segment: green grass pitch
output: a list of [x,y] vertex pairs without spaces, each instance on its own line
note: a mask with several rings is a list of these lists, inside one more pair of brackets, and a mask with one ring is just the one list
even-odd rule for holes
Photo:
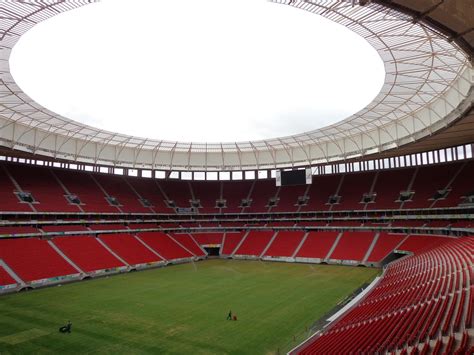
[[[310,326],[360,285],[373,279],[380,270],[354,267],[226,260],[219,259],[179,265],[81,282],[0,297],[0,354],[48,353],[133,354],[147,353],[162,354],[270,354],[289,350],[294,343],[293,336],[304,333],[305,327]],[[60,334],[57,329],[68,320],[73,322],[72,334]],[[238,321],[225,321],[229,308],[237,315]]]

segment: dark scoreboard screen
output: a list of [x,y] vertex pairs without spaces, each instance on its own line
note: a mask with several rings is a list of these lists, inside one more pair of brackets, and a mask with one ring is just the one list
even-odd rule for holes
[[303,168],[303,170],[281,171],[281,186],[301,185],[305,185],[306,183],[306,172]]

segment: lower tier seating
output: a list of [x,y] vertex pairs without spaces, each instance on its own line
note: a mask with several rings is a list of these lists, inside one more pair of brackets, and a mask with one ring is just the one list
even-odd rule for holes
[[0,257],[23,281],[27,282],[79,273],[76,269],[71,266],[67,261],[50,246],[46,240],[42,240],[35,238],[28,238],[24,239],[8,239],[0,240]]
[[235,249],[241,241],[245,234],[244,232],[236,232],[234,233],[225,233],[225,235],[223,241],[223,245],[221,250],[221,254],[224,255],[231,255]]
[[3,286],[15,284],[17,283],[17,281],[11,277],[9,273],[1,266],[0,267],[0,286]]
[[137,235],[140,239],[164,258],[168,260],[187,258],[193,257],[193,255],[182,247],[175,241],[167,235],[163,233],[159,232],[144,232]]
[[69,258],[85,272],[116,268],[126,266],[118,259],[97,240],[93,237],[87,236],[74,236],[72,237],[61,237],[53,239],[53,243]]
[[407,236],[403,234],[392,234],[381,232],[367,260],[369,262],[380,262],[401,243]]
[[213,244],[217,245],[218,244],[222,244],[223,234],[224,233],[193,233],[193,236],[196,241],[201,245],[206,245]]
[[327,255],[331,249],[335,242],[339,232],[309,232],[303,244],[300,249],[296,255],[296,257],[305,258],[317,258],[324,259]]
[[305,233],[301,231],[281,231],[277,233],[276,237],[271,244],[267,250],[264,256],[280,257],[291,257],[302,240]]
[[201,257],[206,255],[202,249],[200,247],[195,240],[194,236],[192,236],[188,234],[172,234],[172,238],[175,240],[189,251],[193,253],[196,256]]
[[270,241],[274,234],[274,232],[270,230],[268,231],[259,231],[251,230],[243,242],[235,253],[237,255],[243,255],[260,256]]
[[473,288],[471,284],[473,267],[474,237],[454,238],[435,238],[429,247],[419,248],[418,241],[409,243],[421,251],[415,255],[400,259],[390,264],[387,268],[384,276],[372,291],[359,303],[329,327],[298,350],[298,354],[363,353],[406,353],[410,350],[411,354],[429,350],[433,341],[437,340],[433,354],[442,349],[445,354],[454,353],[460,349],[467,349],[467,340],[455,341],[454,334],[461,334],[463,339],[466,330],[472,326],[472,296]]
[[353,260],[362,261],[368,250],[374,238],[374,232],[343,232],[342,235],[335,248],[329,257],[330,259],[347,260]]
[[112,250],[130,265],[135,265],[162,261],[162,259],[143,245],[140,241],[130,234],[110,234],[108,235],[101,235],[100,239]]

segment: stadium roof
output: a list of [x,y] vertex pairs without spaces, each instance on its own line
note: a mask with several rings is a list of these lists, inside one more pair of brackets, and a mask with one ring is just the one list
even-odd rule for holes
[[60,0],[47,2],[0,2],[2,17],[0,24],[0,144],[9,148],[57,158],[89,163],[157,169],[196,170],[239,170],[302,166],[363,157],[417,144],[472,116],[473,90],[473,70],[470,62],[473,52],[474,37],[472,27],[473,5],[468,1],[446,1],[434,5],[432,1],[418,1],[415,6],[409,1],[372,1],[364,6],[333,0],[301,1],[297,0],[273,1],[284,6],[293,6],[327,18],[345,26],[362,36],[377,50],[384,62],[386,74],[385,82],[378,96],[363,110],[340,122],[320,129],[291,136],[258,141],[225,143],[199,143],[162,141],[123,135],[94,128],[60,116],[42,107],[22,92],[11,76],[8,62],[11,50],[22,34],[37,23],[55,15],[92,2],[86,0],[70,2]]

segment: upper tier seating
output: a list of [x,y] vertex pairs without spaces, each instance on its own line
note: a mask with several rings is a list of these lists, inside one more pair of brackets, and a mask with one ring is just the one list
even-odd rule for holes
[[222,210],[225,213],[240,213],[242,209],[241,206],[242,199],[247,199],[253,185],[252,181],[226,181],[222,183],[223,185],[223,197],[226,201],[226,208]]
[[165,202],[166,198],[162,193],[158,184],[156,180],[147,178],[138,179],[129,178],[127,180],[136,192],[144,199],[145,199],[152,205],[151,210],[157,213],[172,213],[173,211],[167,206]]
[[3,169],[4,166],[0,166],[0,205],[2,211],[20,211],[31,212],[32,210],[27,203],[21,203],[17,197],[14,192],[17,190],[11,180],[8,176]]
[[277,193],[277,189],[274,182],[275,181],[256,180],[250,197],[252,200],[250,207],[245,208],[243,212],[266,212],[270,209],[268,205],[270,198],[275,197]]
[[46,240],[42,240],[35,238],[28,238],[24,239],[0,239],[0,258],[25,282],[38,280],[66,275],[77,274],[80,273],[74,268],[59,254],[50,246]]
[[345,174],[343,180],[341,187],[338,193],[341,197],[340,203],[333,206],[332,210],[360,210],[364,209],[364,205],[365,204],[361,203],[364,193],[369,193],[376,174],[377,173],[371,172],[364,172],[360,173],[355,173]]
[[297,186],[285,186],[280,188],[278,196],[279,200],[276,206],[271,209],[272,212],[285,212],[290,211],[290,212],[298,210],[299,206],[297,205],[298,197],[303,197],[306,189],[306,185],[301,185]]
[[189,258],[193,256],[192,254],[183,248],[174,240],[167,235],[163,233],[159,232],[143,232],[139,233],[138,237],[150,247],[154,250],[165,259],[170,260],[185,258]]
[[174,233],[176,234],[172,234],[172,238],[187,249],[187,250],[191,252],[196,256],[201,257],[206,255],[205,253],[200,247],[195,240],[195,238],[189,234],[178,234]]
[[331,206],[328,204],[329,196],[336,194],[339,185],[341,180],[341,175],[331,175],[322,176],[317,176],[313,177],[313,181],[309,189],[309,194],[308,192],[309,199],[307,205],[301,207],[300,211],[313,211],[318,210],[325,211],[329,210]]
[[271,244],[263,256],[282,257],[291,257],[302,240],[305,233],[301,231],[281,231],[277,233],[276,237]]
[[69,192],[78,196],[81,202],[81,208],[87,212],[107,212],[116,213],[121,212],[116,207],[109,204],[106,199],[106,196],[97,184],[88,173],[82,172],[76,172],[64,170],[59,170],[55,171],[56,175],[68,190]]
[[329,257],[331,259],[349,260],[353,260],[362,261],[368,250],[374,238],[374,232],[343,232],[343,233],[336,247],[332,253]]
[[474,193],[474,189],[472,176],[474,176],[474,165],[472,161],[465,163],[462,169],[459,174],[455,177],[454,181],[449,187],[451,190],[447,197],[444,199],[436,201],[433,207],[443,207],[456,206],[462,203],[465,196],[470,193]]
[[403,208],[428,208],[435,204],[433,198],[437,190],[441,190],[446,188],[450,181],[461,167],[462,163],[451,163],[453,164],[438,166],[428,166],[418,170],[416,177],[413,184],[412,189],[415,193],[412,201],[403,204]]
[[84,271],[89,272],[99,270],[109,269],[126,266],[112,254],[101,244],[94,237],[86,236],[75,236],[73,237],[64,237],[54,238],[53,242],[61,251]]
[[274,231],[259,231],[251,230],[243,242],[235,253],[237,255],[245,255],[260,256],[270,241],[274,234]]
[[[328,211],[390,209],[403,209],[458,206],[466,196],[474,191],[471,178],[474,173],[474,161],[375,171],[313,176],[312,185],[276,187],[273,179],[233,181],[187,181],[168,179],[155,179],[86,172],[1,162],[0,183],[1,210],[6,211],[45,211],[68,212],[139,213],[175,213],[175,207],[190,208],[195,200],[194,207],[199,208],[199,213],[283,212]],[[38,203],[20,203],[14,192],[22,190],[31,193]],[[80,205],[71,204],[64,196],[68,193],[75,195],[82,201]],[[413,196],[405,202],[399,200],[402,191],[413,191]],[[374,197],[374,201],[361,203],[364,193]],[[449,193],[434,200],[435,194],[445,188]],[[298,206],[298,197],[307,197],[306,205]],[[107,200],[106,196],[117,198],[118,206]],[[20,184],[17,188],[8,175],[8,172]],[[216,208],[216,200],[221,200],[225,207]],[[250,199],[248,207],[242,207],[242,200]],[[269,204],[271,198],[275,198],[275,206]],[[175,202],[168,206],[165,201]],[[330,203],[330,196],[335,200]]]
[[[428,351],[432,345],[436,354],[439,348],[444,348],[444,353],[454,353],[458,349],[467,349],[466,328],[472,327],[472,297],[473,287],[470,283],[472,272],[472,255],[474,251],[474,237],[459,238],[440,238],[428,248],[417,248],[419,254],[398,260],[389,265],[384,276],[377,285],[362,301],[352,308],[322,333],[313,338],[297,351],[300,354],[347,353],[407,353],[407,348],[411,347],[412,354],[424,349]],[[454,342],[454,332],[462,333],[462,341]],[[443,341],[440,336],[450,336]]]
[[130,234],[104,234],[99,237],[106,245],[130,265],[142,264],[162,261],[162,259],[143,245],[140,241]]
[[216,213],[220,211],[216,207],[216,200],[220,199],[220,182],[212,181],[196,181],[192,183],[192,188],[195,200],[200,200],[200,204],[202,207],[198,210],[202,213]]
[[379,171],[377,175],[375,184],[373,189],[373,193],[376,194],[375,202],[366,204],[366,209],[399,209],[402,204],[398,201],[400,192],[408,189],[411,180],[414,174],[415,168],[405,168],[407,169],[393,170]]
[[335,242],[339,232],[309,232],[303,244],[300,249],[296,255],[296,257],[309,258],[317,258],[324,259],[327,255],[331,249]]
[[120,204],[120,211],[127,213],[151,213],[152,211],[148,207],[144,207],[140,201],[140,197],[127,182],[124,177],[120,176],[101,175],[99,174],[95,176],[97,181],[101,186],[105,190],[109,196],[116,198]]
[[192,196],[190,187],[190,183],[188,181],[172,180],[160,180],[159,184],[165,192],[167,197],[170,201],[174,201],[176,207],[183,208],[187,208],[191,207],[190,200],[192,200]]
[[68,202],[65,196],[67,194],[57,181],[50,169],[38,167],[34,170],[34,174],[32,174],[32,167],[25,165],[9,165],[7,168],[11,175],[19,185],[24,192],[30,192],[33,196],[35,200],[34,207],[37,211],[72,212],[81,212],[77,205],[71,204]]

